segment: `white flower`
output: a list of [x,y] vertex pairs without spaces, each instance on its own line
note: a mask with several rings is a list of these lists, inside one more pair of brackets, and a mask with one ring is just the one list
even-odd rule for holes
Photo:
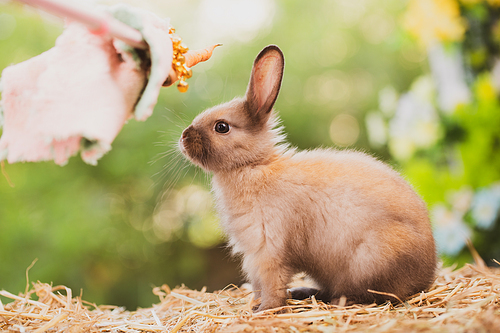
[[437,86],[438,96],[438,104],[441,110],[449,114],[453,112],[458,105],[468,103],[471,98],[471,93],[465,81],[465,74],[462,59],[458,50],[445,50],[441,44],[435,44],[429,51],[429,61],[432,73]]
[[436,92],[436,87],[434,81],[432,77],[428,75],[422,75],[416,79],[412,84],[410,90],[418,99],[426,102],[433,103]]
[[367,130],[368,138],[371,146],[376,147],[381,147],[387,143],[387,126],[385,120],[379,112],[374,111],[369,113],[365,116],[365,122]]
[[379,100],[379,109],[383,112],[385,116],[389,116],[388,117],[393,115],[396,109],[398,101],[398,94],[394,87],[392,86],[386,86],[386,87],[381,90],[380,90],[378,98]]
[[[492,76],[492,83],[495,88],[497,93],[500,92],[500,59],[496,59],[494,63],[493,68],[491,72]],[[1,91],[1,86],[0,89]]]
[[463,214],[454,210],[449,210],[446,206],[439,204],[433,207],[431,215],[434,226],[434,235],[439,252],[449,255],[457,255],[462,249],[471,235],[471,231],[463,220]]
[[412,156],[416,149],[421,148],[427,148],[435,144],[439,138],[440,132],[440,126],[438,117],[435,109],[429,100],[429,94],[428,87],[422,84],[416,84],[414,90],[402,95],[398,104],[395,116],[390,120],[389,127],[389,147],[393,156],[401,160],[405,160]]
[[474,194],[473,189],[469,186],[463,186],[460,190],[447,193],[447,202],[452,205],[453,209],[454,210],[463,214],[469,211]]
[[500,207],[500,184],[497,183],[488,188],[483,188],[478,191],[475,195],[473,199],[472,206],[472,216],[475,221],[477,226],[483,228],[489,228],[493,226],[493,224],[497,218]]

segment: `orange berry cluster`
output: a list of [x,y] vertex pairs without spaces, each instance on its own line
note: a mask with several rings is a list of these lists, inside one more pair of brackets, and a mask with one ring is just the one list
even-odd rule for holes
[[175,28],[170,28],[169,32],[173,45],[173,64],[172,66],[176,73],[179,80],[177,87],[180,92],[187,92],[189,85],[185,80],[192,76],[192,71],[185,63],[185,59],[184,54],[189,50],[182,42],[182,40],[179,36],[175,35]]

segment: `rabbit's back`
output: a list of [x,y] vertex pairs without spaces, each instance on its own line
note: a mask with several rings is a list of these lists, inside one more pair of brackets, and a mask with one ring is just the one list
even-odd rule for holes
[[[288,219],[294,227],[287,237],[288,262],[298,270],[304,270],[314,277],[321,287],[335,297],[346,295],[353,299],[366,297],[369,301],[375,294],[366,293],[367,289],[390,291],[402,298],[427,288],[433,281],[436,264],[435,247],[426,205],[407,182],[392,168],[370,156],[357,151],[315,150],[298,152],[290,156],[281,178],[283,182],[291,181],[294,185],[280,195],[284,197],[294,194],[293,205]],[[302,239],[296,235],[304,235]]]

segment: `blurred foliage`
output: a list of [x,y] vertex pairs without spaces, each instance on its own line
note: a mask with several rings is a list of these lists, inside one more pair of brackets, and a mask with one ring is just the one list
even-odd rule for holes
[[[421,126],[409,126],[418,144],[402,136],[391,144],[390,122],[397,118],[397,110],[405,91],[414,91],[406,100],[410,102],[424,96],[435,99],[435,89],[428,73],[427,53],[402,26],[406,2],[398,0],[247,1],[243,0],[137,1],[129,0],[131,4],[153,10],[160,16],[170,16],[174,26],[187,45],[196,48],[215,43],[223,43],[211,60],[196,67],[187,93],[181,94],[174,88],[163,89],[152,117],[142,124],[131,120],[115,140],[112,151],[101,159],[96,167],[86,165],[76,156],[64,168],[48,163],[6,165],[6,170],[16,187],[12,188],[0,177],[0,287],[16,293],[25,289],[24,271],[36,257],[38,261],[30,272],[30,279],[67,285],[75,290],[83,289],[84,298],[92,302],[124,305],[130,308],[149,305],[157,300],[150,292],[152,286],[166,283],[172,286],[184,283],[193,289],[206,285],[211,290],[242,282],[236,262],[230,259],[217,224],[209,193],[209,177],[183,160],[174,146],[183,128],[202,110],[244,93],[254,57],[266,44],[278,44],[285,54],[286,66],[282,90],[276,105],[291,143],[302,149],[324,146],[351,147],[369,152],[392,164],[400,164],[417,189],[431,205],[444,201],[448,190],[468,185],[473,189],[488,185],[498,178],[498,161],[492,152],[497,143],[493,137],[498,111],[496,92],[488,92],[488,76],[470,76],[475,98],[448,117],[429,111]],[[26,60],[52,47],[63,24],[15,3],[0,3],[0,68]],[[464,158],[458,176],[451,170],[449,159],[458,153]],[[460,19],[457,41],[470,33]],[[394,146],[407,152],[403,160],[395,154]],[[483,147],[480,160],[473,151],[478,143]],[[487,60],[488,50],[483,58],[472,52],[470,58]],[[394,128],[407,119],[399,117]],[[481,244],[494,244],[484,238]],[[467,177],[462,170],[471,170]]]
[[[430,66],[428,73],[416,78],[408,90],[402,93],[391,117],[382,120],[382,124],[388,127],[387,144],[392,155],[403,168],[403,172],[410,180],[429,205],[434,226],[434,232],[439,249],[446,265],[455,262],[463,263],[472,260],[466,245],[467,239],[471,239],[481,256],[491,265],[500,257],[499,222],[500,196],[500,107],[498,96],[500,89],[500,63],[498,58],[500,42],[500,2],[491,0],[411,0],[406,10],[403,25],[427,53]],[[374,117],[383,118],[380,110]]]

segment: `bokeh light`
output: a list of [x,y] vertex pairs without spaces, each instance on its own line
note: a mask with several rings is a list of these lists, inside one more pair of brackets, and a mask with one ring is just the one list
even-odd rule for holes
[[14,31],[16,27],[16,19],[11,15],[4,13],[0,13],[0,40],[2,40],[6,39],[10,37]]
[[202,187],[194,185],[190,185],[169,193],[157,207],[153,217],[153,231],[157,239],[163,242],[171,241],[177,238],[182,238],[185,234],[187,228],[187,236],[192,243],[201,247],[210,247],[219,243],[221,236],[221,232],[219,228],[214,210],[212,197],[209,191]]
[[347,114],[340,114],[335,117],[331,123],[330,128],[330,137],[333,142],[338,146],[345,147],[353,145],[358,140],[360,129],[357,119],[351,115]]

